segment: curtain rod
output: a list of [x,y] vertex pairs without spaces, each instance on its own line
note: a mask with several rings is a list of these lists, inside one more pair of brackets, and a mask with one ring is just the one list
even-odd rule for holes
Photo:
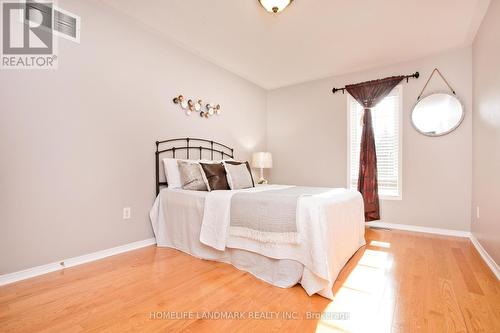
[[[409,75],[405,75],[404,77],[407,81],[408,83],[409,79],[409,78],[413,78],[418,79],[420,75],[418,71],[413,74]],[[344,88],[333,88],[331,92],[335,94],[338,91],[342,91],[343,95],[344,94],[346,87],[342,87]]]

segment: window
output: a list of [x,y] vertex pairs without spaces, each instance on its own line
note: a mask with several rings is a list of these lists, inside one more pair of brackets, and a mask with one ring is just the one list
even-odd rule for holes
[[[378,186],[380,199],[401,199],[401,138],[402,88],[400,84],[392,90],[390,94],[375,107],[372,111],[373,128],[375,137],[377,156]],[[360,142],[362,129],[361,122],[361,116],[363,112],[363,107],[353,98],[349,95],[348,99],[349,125],[349,152],[348,181],[352,189],[357,189],[359,166]]]

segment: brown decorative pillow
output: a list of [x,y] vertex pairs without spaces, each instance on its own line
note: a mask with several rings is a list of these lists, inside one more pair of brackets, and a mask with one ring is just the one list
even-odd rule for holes
[[252,186],[253,187],[255,187],[255,185],[250,165],[248,161],[244,162],[232,161],[224,161],[224,163],[234,165],[246,164],[247,169],[250,175]]
[[207,186],[209,191],[218,190],[228,190],[230,189],[227,181],[225,168],[222,163],[215,163],[211,164],[205,163],[200,163],[201,166],[205,174],[208,183]]

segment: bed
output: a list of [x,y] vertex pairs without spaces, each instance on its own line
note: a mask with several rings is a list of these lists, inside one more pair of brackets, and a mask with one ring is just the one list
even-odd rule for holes
[[[260,185],[250,188],[236,190],[204,191],[192,191],[169,187],[163,174],[160,157],[164,154],[177,158],[217,160],[234,157],[233,149],[216,142],[203,139],[182,138],[156,142],[155,163],[157,196],[149,214],[158,246],[173,248],[201,259],[225,262],[277,287],[288,288],[300,283],[309,295],[318,294],[327,298],[333,299],[332,287],[340,271],[356,251],[365,244],[363,202],[359,192],[343,189],[321,188],[309,188],[286,185]],[[251,223],[258,221],[261,227],[266,227],[268,221],[286,224],[290,211],[297,229],[292,232],[265,232],[257,233],[259,237],[241,231],[249,230],[234,223],[239,213]],[[267,206],[264,214],[252,216],[256,210],[253,207]],[[296,203],[287,210],[285,206],[290,203]],[[242,207],[238,208],[238,201]]]

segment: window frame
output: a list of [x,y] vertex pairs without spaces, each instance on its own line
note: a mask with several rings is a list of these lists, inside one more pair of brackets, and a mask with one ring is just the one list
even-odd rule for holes
[[[399,93],[399,115],[398,124],[399,128],[398,135],[398,195],[379,195],[379,200],[392,200],[397,201],[403,199],[403,172],[402,174],[403,166],[403,87],[401,83],[393,89],[398,89]],[[351,102],[356,100],[349,94],[347,94],[347,164],[347,188],[351,190]]]

